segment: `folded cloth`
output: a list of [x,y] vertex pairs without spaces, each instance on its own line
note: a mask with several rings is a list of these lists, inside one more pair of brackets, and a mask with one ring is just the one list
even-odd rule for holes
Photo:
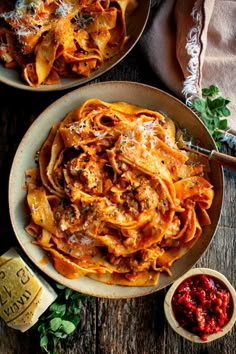
[[218,0],[190,0],[186,1],[180,0],[159,0],[154,7],[145,31],[140,40],[140,45],[152,69],[169,90],[176,96],[183,100],[190,106],[195,98],[201,96],[201,89],[209,86],[213,84],[218,87],[222,96],[230,99],[229,109],[231,110],[231,114],[228,120],[228,126],[236,130],[236,27],[235,23],[236,5],[236,1]]

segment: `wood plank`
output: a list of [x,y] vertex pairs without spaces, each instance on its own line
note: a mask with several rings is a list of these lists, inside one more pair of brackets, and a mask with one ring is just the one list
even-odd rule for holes
[[[168,325],[164,318],[163,303],[166,290],[162,290],[157,293],[138,298],[123,300],[100,299],[86,300],[81,304],[81,327],[59,345],[59,354],[66,354],[171,354],[175,353],[200,354],[206,353],[213,354],[235,354],[236,325],[230,334],[213,343],[198,345],[194,345],[178,336]],[[43,93],[25,92],[0,84],[0,96],[1,102],[0,125],[1,136],[0,145],[0,171],[1,175],[0,194],[1,198],[0,209],[0,252],[2,253],[13,244],[17,244],[11,225],[7,206],[8,202],[7,187],[11,163],[18,145],[29,126],[34,120],[48,105],[68,91],[49,93]],[[218,230],[208,249],[195,266],[209,267],[224,273],[235,288],[236,285],[236,174],[225,169],[225,199]],[[125,80],[141,82],[165,89],[148,67],[137,44],[132,52],[115,67],[101,77],[92,82],[112,80]],[[23,334],[9,328],[0,319],[0,354],[41,354],[38,343],[38,339],[31,330]],[[235,151],[227,151],[235,155]]]

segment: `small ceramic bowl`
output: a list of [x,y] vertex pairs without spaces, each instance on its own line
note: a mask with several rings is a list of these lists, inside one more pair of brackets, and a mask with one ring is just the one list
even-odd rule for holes
[[[192,342],[197,343],[207,343],[215,340],[224,336],[231,330],[234,325],[236,321],[236,292],[235,290],[225,276],[217,271],[211,269],[205,268],[194,268],[187,272],[176,281],[172,285],[169,289],[165,297],[164,306],[164,310],[166,318],[169,324],[173,330],[186,339]],[[201,275],[206,275],[208,279],[213,279],[214,283],[220,284],[221,288],[228,290],[230,296],[228,316],[228,320],[226,322],[217,333],[206,334],[204,339],[202,339],[197,335],[185,329],[180,325],[178,316],[176,311],[174,311],[175,304],[172,298],[176,295],[180,285],[184,283],[187,279],[191,279]],[[184,317],[184,311],[181,312],[182,320],[186,320]],[[208,323],[209,320],[205,322]]]

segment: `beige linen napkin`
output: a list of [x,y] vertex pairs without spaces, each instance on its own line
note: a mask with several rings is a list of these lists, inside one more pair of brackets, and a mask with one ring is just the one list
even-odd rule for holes
[[201,88],[214,84],[220,89],[221,95],[231,99],[229,107],[231,111],[231,115],[228,120],[231,128],[236,129],[236,1],[218,0],[162,0],[154,8],[154,12],[140,41],[140,44],[152,69],[160,79],[170,90],[175,95],[191,106],[194,98],[201,95]]

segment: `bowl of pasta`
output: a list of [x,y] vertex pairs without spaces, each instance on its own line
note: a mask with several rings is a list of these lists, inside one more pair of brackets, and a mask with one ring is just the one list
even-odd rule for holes
[[166,92],[141,83],[114,81],[94,84],[78,88],[60,98],[43,111],[29,128],[19,145],[12,164],[9,180],[9,202],[11,222],[19,243],[32,262],[51,278],[75,290],[98,297],[123,298],[142,296],[165,288],[191,268],[207,249],[217,229],[223,198],[223,173],[221,167],[200,154],[186,150],[179,142],[186,132],[205,148],[215,148],[214,141],[201,121],[186,105]]
[[13,2],[9,0],[0,3],[0,81],[6,84],[19,89],[37,91],[54,91],[67,89],[84,84],[109,70],[125,57],[138,41],[145,27],[149,14],[150,0],[116,1],[97,1],[93,2],[69,0],[36,0],[32,1],[20,0]]

